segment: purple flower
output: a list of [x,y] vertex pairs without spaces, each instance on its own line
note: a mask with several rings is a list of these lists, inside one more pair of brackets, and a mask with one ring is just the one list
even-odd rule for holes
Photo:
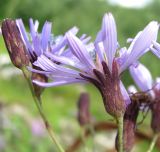
[[146,92],[148,91],[149,95],[151,95],[152,99],[157,98],[159,98],[160,96],[160,79],[158,76],[155,81],[153,80],[150,72],[143,64],[139,63],[136,67],[134,66],[130,66],[129,70],[132,77],[138,87],[141,91]]
[[139,32],[132,41],[132,42],[127,50],[124,48],[123,47],[120,51],[120,61],[121,72],[123,71],[132,64],[136,62],[139,58],[152,48],[153,44],[151,43],[154,41],[156,41],[158,32],[159,25],[158,24],[156,21],[152,21],[145,27],[143,31]]
[[130,66],[129,70],[132,77],[136,84],[142,92],[143,90],[144,92],[149,90],[152,89],[153,82],[152,77],[150,72],[143,64],[139,63],[136,67],[134,65]]
[[49,47],[48,44],[49,44],[51,33],[51,26],[52,26],[50,22],[46,22],[43,27],[42,30],[41,34],[38,33],[38,28],[39,22],[36,20],[34,23],[32,19],[29,20],[30,26],[30,32],[29,36],[24,27],[23,23],[21,19],[17,19],[16,22],[18,26],[21,33],[21,37],[22,37],[26,47],[29,55],[30,57],[31,62],[34,62],[37,58],[39,56],[45,51],[50,48]]
[[[50,78],[54,81],[48,83],[44,83],[36,81],[33,82],[41,86],[46,87],[62,85],[74,83],[79,83],[90,82],[98,88],[102,95],[106,110],[112,115],[116,116],[124,113],[126,107],[130,102],[128,94],[123,84],[120,80],[120,74],[130,66],[136,63],[141,56],[148,51],[152,44],[152,41],[155,41],[157,38],[158,26],[157,22],[153,21],[148,24],[143,31],[136,36],[128,49],[124,48],[119,49],[118,44],[117,37],[116,24],[114,19],[111,13],[109,13],[104,15],[101,30],[98,32],[97,37],[94,43],[94,48],[81,40],[72,33],[70,31],[66,33],[65,38],[66,36],[67,44],[64,46],[67,47],[69,52],[71,56],[61,55],[54,55],[50,52],[40,56],[34,64],[44,70],[43,71],[33,70],[32,71],[46,74]],[[119,50],[120,56],[116,55],[118,50]]]
[[151,50],[159,59],[160,57],[160,44],[158,43],[159,42],[153,41],[153,47],[152,45]]
[[[59,36],[54,36],[51,32],[52,25],[51,23],[46,21],[42,29],[41,33],[38,32],[38,28],[39,22],[37,21],[34,22],[31,18],[29,21],[30,25],[30,33],[27,33],[24,27],[23,23],[21,19],[15,20],[20,32],[20,37],[25,45],[26,51],[29,57],[31,64],[32,62],[32,67],[36,70],[42,70],[44,69],[39,66],[38,68],[35,63],[35,65],[33,65],[33,62],[37,60],[38,57],[44,54],[49,58],[55,58],[54,62],[57,64],[62,62],[60,61],[64,61],[64,63],[68,62],[72,65],[73,61],[69,61],[71,60],[66,58],[67,57],[71,57],[72,55],[69,49],[64,46],[67,44],[67,40],[66,36],[61,35]],[[44,82],[48,82],[48,80],[47,76],[43,73],[32,73],[32,75],[31,79],[34,80]],[[40,98],[40,96],[43,90],[44,89],[35,84],[33,84],[35,93],[38,98]],[[82,43],[87,43],[90,39],[90,37],[88,37],[84,34],[79,38],[84,42]],[[69,30],[73,35],[76,35],[78,31],[78,27],[74,27]],[[61,58],[59,58],[59,55],[61,55]]]
[[[32,63],[35,61],[36,61],[37,57],[38,57],[46,52],[51,52],[54,54],[58,54],[58,55],[62,54],[65,48],[64,46],[66,43],[66,37],[62,36],[63,35],[58,36],[54,36],[51,32],[52,27],[52,23],[47,21],[45,23],[40,34],[38,31],[39,22],[36,20],[34,23],[33,19],[30,19],[29,21],[30,29],[30,33],[27,33],[23,24],[22,19],[17,19],[16,22],[19,28],[21,35],[26,47]],[[77,34],[78,30],[78,28],[77,27],[73,27],[73,28],[69,30],[73,35]],[[86,35],[84,35],[80,38],[85,42],[89,42],[87,41],[91,38],[90,37],[86,37]]]
[[128,90],[129,93],[132,94],[136,93],[137,91],[136,87],[134,85],[130,85],[127,90]]

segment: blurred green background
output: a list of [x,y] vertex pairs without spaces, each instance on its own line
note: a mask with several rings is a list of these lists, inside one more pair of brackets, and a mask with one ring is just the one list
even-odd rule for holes
[[[118,39],[121,47],[126,46],[126,39],[130,37],[134,37],[138,31],[142,30],[151,20],[156,20],[160,21],[160,0],[153,0],[147,5],[141,8],[123,7],[119,5],[114,5],[104,0],[22,0],[0,0],[0,21],[6,18],[22,18],[27,28],[28,28],[28,18],[38,19],[41,27],[46,20],[53,22],[53,28],[52,30],[55,35],[64,34],[66,30],[74,26],[80,27],[80,34],[85,33],[92,36],[92,40],[94,40],[100,28],[102,18],[105,12],[112,12],[116,19],[118,34]],[[31,94],[25,81],[22,75],[11,75],[16,69],[9,62],[1,64],[2,58],[0,64],[0,96],[1,108],[0,113],[3,117],[0,116],[0,151],[5,152],[33,152],[31,151],[41,152],[56,151],[48,136],[46,135],[38,137],[31,132],[33,120],[39,119],[39,115],[32,99]],[[76,119],[77,109],[77,101],[80,93],[85,91],[89,92],[91,99],[91,111],[96,121],[113,121],[105,112],[99,92],[91,85],[71,85],[52,88],[47,88],[43,94],[43,105],[47,116],[51,122],[59,137],[65,148],[66,147],[73,142],[74,138],[79,135],[80,128]],[[148,52],[141,60],[151,71],[154,78],[160,75],[159,65],[160,61],[155,56]],[[134,83],[126,71],[123,76],[123,80],[127,86]],[[2,37],[0,39],[0,56],[7,54]],[[138,151],[146,151],[148,144],[141,142],[139,144],[142,149]],[[149,117],[143,125],[145,125],[147,131],[151,128],[145,124],[148,124],[150,120]],[[8,122],[5,122],[6,118]]]

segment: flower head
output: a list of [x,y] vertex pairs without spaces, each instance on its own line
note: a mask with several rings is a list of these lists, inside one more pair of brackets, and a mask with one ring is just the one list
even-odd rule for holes
[[131,65],[133,66],[130,66],[129,70],[132,77],[136,84],[142,92],[143,90],[144,92],[149,90],[152,89],[153,81],[150,71],[142,64],[140,62],[137,66]]
[[[73,83],[86,82],[90,82],[96,86],[100,91],[102,95],[104,103],[106,109],[111,115],[116,116],[123,114],[127,105],[130,103],[129,97],[120,79],[120,74],[131,65],[137,62],[138,58],[140,57],[150,48],[152,40],[156,40],[157,36],[158,28],[157,22],[153,22],[149,23],[141,33],[142,34],[137,35],[133,41],[128,49],[124,48],[120,49],[118,48],[116,25],[114,18],[111,13],[109,13],[104,15],[102,23],[102,29],[98,32],[97,37],[94,43],[94,47],[85,43],[71,32],[67,32],[65,36],[67,41],[66,46],[71,54],[71,56],[58,56],[51,53],[40,56],[34,64],[44,70],[42,71],[34,71],[36,72],[43,73],[49,76],[54,81],[49,83],[43,83],[35,81],[33,82],[39,85],[44,87],[55,86]],[[119,50],[120,50],[120,56],[116,56]],[[58,60],[60,64],[55,63],[56,60]]]
[[[36,20],[34,23],[33,19],[30,19],[29,21],[30,29],[30,33],[27,33],[23,24],[22,19],[18,19],[17,18],[16,23],[21,34],[21,39],[22,39],[27,51],[27,53],[34,69],[39,70],[43,70],[43,68],[39,66],[33,65],[33,64],[37,59],[39,57],[44,54],[50,58],[55,57],[55,55],[64,55],[64,49],[65,51],[65,56],[69,56],[70,54],[68,50],[66,49],[64,45],[66,44],[66,37],[61,35],[59,36],[54,36],[51,32],[52,25],[51,22],[46,21],[42,28],[42,30],[40,34],[38,31],[39,22]],[[32,73],[32,80],[34,80],[47,83],[49,81],[44,73]],[[39,86],[34,83],[35,84],[33,84],[36,95],[39,98],[43,89]],[[69,30],[73,35],[77,34],[78,30],[78,28],[76,27],[74,27]],[[91,38],[87,37],[86,36],[86,35],[82,35],[81,40],[85,43]],[[63,58],[58,58],[58,56],[57,56],[54,62],[56,63],[60,63],[63,59],[65,63],[65,59]]]
[[[33,19],[30,19],[29,22],[30,29],[30,33],[27,33],[24,26],[22,19],[17,19],[16,22],[20,32],[21,32],[21,36],[24,42],[26,47],[32,63],[37,60],[38,57],[48,52],[52,52],[54,54],[61,55],[64,51],[65,47],[64,46],[66,43],[66,37],[62,35],[58,36],[53,36],[55,35],[51,33],[52,25],[52,23],[47,21],[45,23],[42,28],[42,30],[40,34],[38,31],[39,22],[36,20],[34,23]],[[78,31],[78,27],[74,27],[69,30],[73,35],[76,35]],[[87,42],[90,38],[85,35],[84,35],[80,38],[85,42]],[[66,52],[68,52],[67,50]]]

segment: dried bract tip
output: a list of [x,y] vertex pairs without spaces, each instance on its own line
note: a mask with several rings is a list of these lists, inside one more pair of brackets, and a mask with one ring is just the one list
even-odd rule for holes
[[82,126],[86,125],[90,123],[90,117],[89,106],[90,98],[89,100],[89,95],[86,93],[82,93],[80,96],[79,100],[78,101],[78,120],[80,125]]
[[27,51],[24,44],[22,39],[21,36],[20,32],[17,26],[15,21],[10,19],[7,19],[2,22],[2,33],[5,43],[6,47],[8,50],[8,52],[10,56],[12,62],[16,67],[21,69],[24,65],[25,66],[29,65],[29,58],[27,54]]

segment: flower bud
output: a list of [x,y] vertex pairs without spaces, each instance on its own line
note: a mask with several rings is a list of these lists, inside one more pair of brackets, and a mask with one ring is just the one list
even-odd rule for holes
[[24,65],[25,66],[29,65],[29,57],[28,57],[26,48],[21,37],[20,31],[19,30],[17,26],[15,21],[10,19],[7,19],[2,22],[2,33],[5,43],[7,49],[10,56],[10,58],[12,62],[16,67],[21,69]]
[[82,126],[86,125],[90,123],[90,117],[89,106],[90,98],[89,100],[89,95],[86,93],[82,93],[80,96],[79,100],[78,101],[78,120],[80,125]]

